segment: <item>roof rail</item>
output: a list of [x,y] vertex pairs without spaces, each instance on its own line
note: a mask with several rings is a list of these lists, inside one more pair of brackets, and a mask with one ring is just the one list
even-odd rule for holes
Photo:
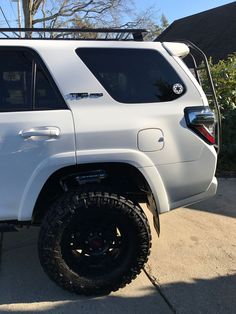
[[119,28],[0,28],[0,38],[2,34],[4,39],[56,39],[91,40],[119,40],[126,41],[130,40],[139,41],[143,41],[143,35],[149,31],[145,29]]

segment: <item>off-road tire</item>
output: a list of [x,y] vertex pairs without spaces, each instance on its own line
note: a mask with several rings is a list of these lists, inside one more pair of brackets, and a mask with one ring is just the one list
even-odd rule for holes
[[[76,191],[71,191],[63,194],[53,205],[43,220],[39,236],[38,247],[40,261],[44,270],[53,281],[60,286],[65,289],[78,294],[91,295],[105,295],[122,287],[131,282],[140,273],[150,254],[151,240],[151,233],[147,219],[142,209],[129,200],[121,196],[114,194],[103,192],[89,192],[83,193]],[[121,243],[119,249],[103,249],[106,253],[96,258],[97,250],[103,250],[98,246],[102,243],[99,238],[91,241],[95,256],[90,257],[89,254],[83,256],[78,253],[79,257],[74,256],[74,251],[77,255],[77,250],[73,251],[73,257],[67,246],[68,242],[67,235],[72,232],[73,239],[77,237],[77,233],[73,231],[78,225],[81,230],[87,225],[95,225],[101,214],[104,220],[108,219],[107,226],[111,225],[115,225],[115,230],[122,230],[121,235],[115,232],[112,236],[116,237],[112,243]],[[92,264],[87,267],[87,263],[82,264],[83,258],[86,260],[101,259],[101,270]],[[83,266],[80,271],[73,259],[78,259]],[[103,260],[107,259],[108,266],[103,272]],[[83,237],[85,232],[83,231],[78,237],[78,242]],[[119,259],[115,256],[120,252]],[[109,263],[113,263],[113,259],[115,260],[114,265]],[[117,242],[117,238],[122,240]],[[77,246],[73,242],[72,246]]]

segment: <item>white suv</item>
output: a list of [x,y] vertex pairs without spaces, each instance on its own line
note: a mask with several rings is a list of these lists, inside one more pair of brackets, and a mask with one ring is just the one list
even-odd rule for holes
[[[3,223],[41,225],[38,248],[41,264],[51,279],[64,288],[80,294],[105,294],[123,287],[139,274],[150,254],[151,236],[147,219],[139,204],[146,202],[153,215],[155,226],[159,234],[159,214],[202,200],[215,194],[217,185],[215,174],[217,155],[215,147],[215,129],[216,121],[201,87],[181,59],[189,53],[189,47],[182,43],[140,42],[142,30],[96,30],[102,33],[116,33],[116,40],[109,40],[109,36],[103,36],[105,40],[94,40],[0,39],[0,162],[1,166],[0,187],[0,218]],[[133,33],[135,41],[129,40]]]

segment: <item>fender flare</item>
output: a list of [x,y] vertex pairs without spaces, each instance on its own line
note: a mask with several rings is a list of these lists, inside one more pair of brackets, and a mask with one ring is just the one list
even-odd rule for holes
[[86,150],[77,152],[77,158],[76,162],[74,152],[58,154],[52,156],[46,159],[37,167],[26,185],[21,201],[18,216],[18,221],[24,221],[31,220],[35,204],[40,192],[48,178],[56,171],[68,166],[75,166],[76,164],[105,163],[112,162],[125,163],[135,167],[140,171],[146,180],[152,192],[154,200],[156,206],[152,206],[152,211],[157,220],[158,214],[169,210],[169,206],[168,199],[165,188],[160,175],[157,169],[148,156],[139,151],[126,149],[111,149],[109,150],[103,149],[101,150]]

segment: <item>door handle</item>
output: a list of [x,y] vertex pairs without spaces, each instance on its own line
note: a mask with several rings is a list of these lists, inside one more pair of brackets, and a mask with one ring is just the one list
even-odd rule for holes
[[44,137],[48,137],[52,138],[59,137],[60,133],[60,129],[56,127],[39,127],[37,128],[33,128],[22,130],[18,133],[24,138],[29,138],[35,136],[41,137],[40,136]]

